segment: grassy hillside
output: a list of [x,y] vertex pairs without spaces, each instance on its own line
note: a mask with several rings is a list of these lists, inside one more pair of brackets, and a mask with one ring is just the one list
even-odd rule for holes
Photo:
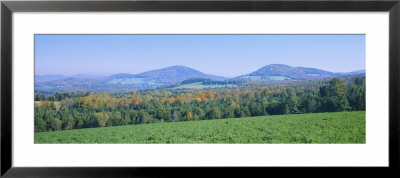
[[366,132],[365,127],[365,111],[358,111],[356,112],[318,113],[310,114],[283,115],[225,119],[214,120],[160,123],[98,128],[82,129],[62,131],[35,133],[35,143],[365,143],[365,136]]

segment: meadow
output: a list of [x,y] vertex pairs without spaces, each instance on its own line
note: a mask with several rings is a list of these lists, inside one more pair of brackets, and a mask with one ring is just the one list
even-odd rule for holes
[[109,143],[132,144],[157,143],[161,144],[168,143],[185,143],[189,144],[210,143],[254,143],[261,144],[265,143],[288,144],[301,144],[308,143],[312,144],[337,143],[366,143],[366,118],[365,111],[354,111],[350,112],[340,112],[284,115],[265,116],[223,119],[179,122],[171,122],[118,126],[95,128],[78,129],[35,133],[34,144],[61,143],[82,144]]

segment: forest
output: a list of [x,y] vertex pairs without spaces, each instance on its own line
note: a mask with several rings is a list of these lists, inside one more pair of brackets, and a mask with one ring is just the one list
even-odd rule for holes
[[35,93],[34,112],[35,116],[34,127],[35,132],[42,132],[88,128],[167,122],[172,122],[234,118],[274,115],[330,112],[353,111],[365,111],[365,77],[356,76],[348,78],[332,78],[328,80],[318,80],[275,83],[262,83],[254,82],[234,88],[200,89],[174,89],[162,88],[146,90],[141,90],[124,93],[79,91],[67,92],[58,92],[53,95],[46,96],[45,94]]

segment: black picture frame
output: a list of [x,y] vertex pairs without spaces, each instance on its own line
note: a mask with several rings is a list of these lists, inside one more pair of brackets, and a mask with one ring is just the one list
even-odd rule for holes
[[[389,167],[373,167],[363,168],[359,167],[341,168],[350,171],[367,173],[372,170],[390,172],[395,171],[399,166],[399,141],[400,127],[399,123],[400,109],[399,103],[400,99],[400,88],[399,84],[400,78],[400,0],[366,0],[362,1],[350,0],[335,1],[329,0],[303,0],[299,1],[287,0],[235,1],[167,1],[115,1],[108,0],[104,1],[1,1],[1,8],[1,176],[10,177],[110,177],[177,176],[183,173],[195,175],[208,175],[213,171],[224,174],[232,174],[241,173],[250,174],[265,173],[266,170],[283,174],[294,172],[302,174],[311,173],[310,168],[288,168],[296,171],[287,171],[280,167],[254,168],[245,171],[241,168],[165,168],[112,167],[68,168],[25,168],[13,167],[12,162],[12,59],[12,24],[13,12],[100,12],[153,11],[172,12],[197,11],[202,12],[229,11],[233,12],[238,11],[286,11],[305,12],[320,11],[343,12],[389,12],[389,113]],[[341,171],[335,171],[330,168],[316,168],[329,171],[331,175],[339,175]]]

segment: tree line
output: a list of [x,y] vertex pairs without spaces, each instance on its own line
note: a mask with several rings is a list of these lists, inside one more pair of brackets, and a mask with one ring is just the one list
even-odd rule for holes
[[87,92],[82,91],[59,93],[49,96],[37,93],[35,95],[35,132],[65,130],[85,128],[102,127],[163,122],[170,122],[232,118],[273,115],[346,111],[365,110],[365,79],[358,77],[350,82],[344,82],[337,78],[333,78],[326,84],[305,82],[301,83],[296,87],[291,85],[265,86],[255,84],[232,89],[202,90],[189,89],[181,90],[163,90],[135,91],[127,93]]

